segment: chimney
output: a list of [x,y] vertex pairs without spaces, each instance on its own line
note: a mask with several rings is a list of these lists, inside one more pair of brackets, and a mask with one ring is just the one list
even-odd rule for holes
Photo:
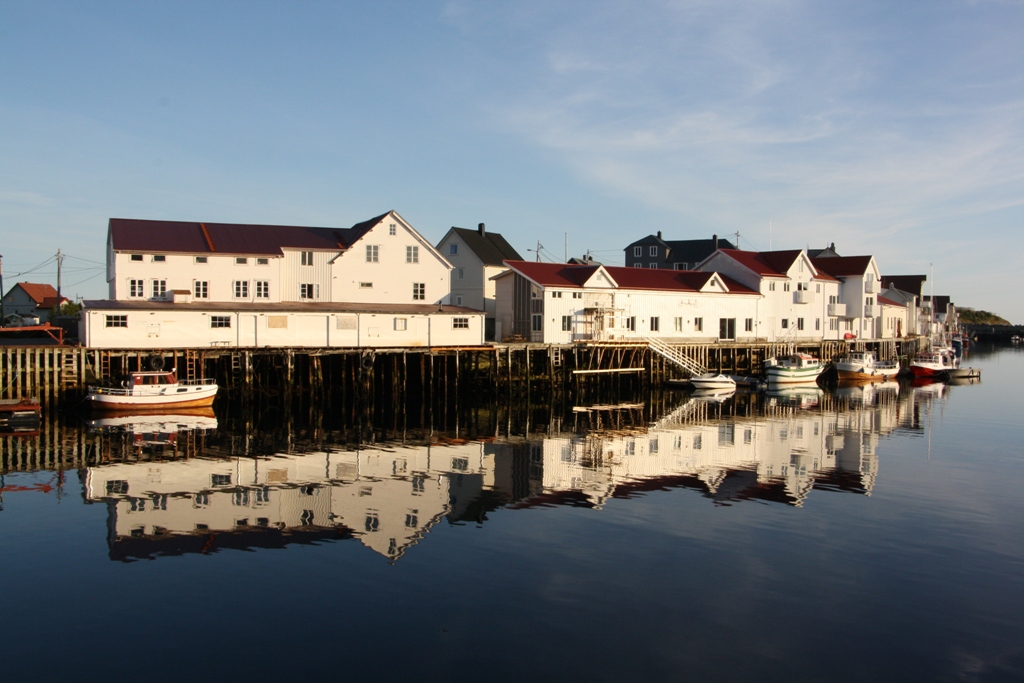
[[657,236],[660,240],[662,237],[662,231],[659,230],[657,233]]
[[481,236],[485,236],[485,224],[483,223],[479,223],[478,226],[478,231]]
[[713,246],[716,251],[718,248],[718,238],[717,234],[713,234]]

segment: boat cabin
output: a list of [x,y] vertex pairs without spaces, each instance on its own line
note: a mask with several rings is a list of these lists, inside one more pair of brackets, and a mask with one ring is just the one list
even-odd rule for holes
[[176,376],[176,371],[151,371],[131,372],[128,382],[131,386],[158,385],[173,385],[178,384],[178,380]]

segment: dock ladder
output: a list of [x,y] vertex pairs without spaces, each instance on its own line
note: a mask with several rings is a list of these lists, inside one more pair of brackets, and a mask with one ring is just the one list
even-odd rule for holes
[[651,351],[660,355],[678,367],[690,373],[691,377],[707,373],[707,369],[695,360],[684,354],[680,349],[660,340],[652,338],[645,338],[646,343]]

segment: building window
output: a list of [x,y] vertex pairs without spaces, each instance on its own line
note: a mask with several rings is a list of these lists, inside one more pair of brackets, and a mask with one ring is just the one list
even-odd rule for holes
[[789,292],[791,288],[790,287],[790,283],[788,282],[786,282],[782,284],[784,284],[783,291],[785,292]]
[[658,268],[658,264],[656,263],[649,263],[648,266],[649,269],[656,269]]
[[105,315],[105,327],[109,328],[116,327],[127,328],[127,315]]
[[636,327],[636,320],[635,316],[631,316],[625,319],[626,327],[627,331],[635,331]]
[[379,245],[366,245],[366,262],[374,263],[379,262]]
[[770,282],[769,285],[769,291],[776,291],[776,283],[774,282]]
[[389,235],[396,235],[397,229],[397,228],[396,224],[389,224]]
[[193,292],[194,298],[200,299],[204,299],[208,298],[208,281],[198,281],[194,281],[194,288]]
[[359,284],[359,288],[364,289],[368,289],[373,288],[373,283],[371,282],[360,282]]
[[571,331],[571,319],[572,319],[570,315],[562,315],[562,331]]
[[469,329],[469,317],[456,317],[452,319],[452,329]]
[[166,260],[166,256],[164,255],[154,255],[151,259],[155,262],[165,262]]
[[406,246],[406,263],[412,263],[414,264],[419,262],[419,246]]
[[655,332],[660,331],[660,317],[650,317],[650,331]]
[[210,324],[211,328],[231,328],[231,317],[229,316],[214,315],[210,317]]
[[655,257],[658,256],[658,247],[656,246],[650,246],[649,249],[649,256]]
[[642,246],[635,246],[633,252],[634,257],[642,257]]
[[459,280],[463,280],[464,278],[464,268],[460,267],[457,270],[457,279]]
[[395,318],[394,325],[394,329],[397,331],[406,331],[408,326],[407,324],[408,322],[407,318]]
[[682,270],[684,271],[688,269],[688,262],[680,262],[674,264],[674,269],[677,270]]
[[235,264],[238,265],[247,265],[248,261],[249,260],[245,257],[236,257],[235,260]]
[[314,265],[313,260],[313,251],[300,251],[301,265],[306,266],[310,266]]
[[318,284],[304,283],[300,285],[300,299],[318,299]]
[[674,332],[683,332],[683,317],[674,317]]
[[820,283],[816,283],[816,293],[820,293],[821,291],[821,285]]
[[542,331],[543,327],[543,320],[541,314],[533,314],[531,320],[531,327],[532,331]]
[[234,298],[248,298],[249,285],[248,281],[234,281],[233,285],[234,293]]
[[461,296],[456,296],[456,305],[461,306],[463,303],[463,296],[459,295]]
[[798,282],[797,285],[797,291],[809,291],[809,283],[805,282]]
[[733,318],[720,318],[720,323],[719,338],[727,340],[735,340],[736,336],[735,325],[736,320]]
[[562,292],[558,291],[553,291],[552,294],[552,298],[562,298]]
[[820,323],[820,318],[816,318],[815,323],[815,330],[819,332],[821,328]]
[[573,292],[572,294],[572,298],[575,299],[582,299],[583,297],[583,293],[581,292]]
[[167,281],[165,280],[152,280],[152,294],[153,298],[160,298],[164,297],[166,293]]
[[829,318],[829,331],[838,331],[838,318]]
[[257,258],[256,261],[256,265],[260,266],[264,266],[269,265],[269,259],[267,258]]
[[206,264],[208,261],[208,257],[204,256],[196,256],[195,259],[195,263],[198,264]]
[[255,283],[255,296],[259,299],[265,299],[270,298],[269,287],[269,281],[262,280],[257,280]]
[[745,332],[753,332],[753,318],[746,318],[744,324],[744,328]]
[[425,300],[425,283],[413,283],[413,300]]
[[452,255],[457,255],[458,253],[458,245],[456,244],[450,244],[449,249],[449,254]]
[[703,317],[695,317],[694,320],[694,331],[699,332],[703,331]]
[[144,281],[140,279],[129,279],[129,297],[144,297]]
[[132,254],[130,258],[131,258],[131,261],[143,261],[143,257],[144,258],[142,254]]
[[787,318],[783,318],[782,320],[781,318],[781,328],[784,329],[788,329],[789,325],[789,321]]
[[803,329],[804,331],[804,319],[802,318],[798,318],[797,321],[797,329],[802,331]]

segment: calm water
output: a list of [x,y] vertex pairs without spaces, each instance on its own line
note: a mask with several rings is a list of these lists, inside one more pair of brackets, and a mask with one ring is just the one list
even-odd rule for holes
[[[648,406],[563,414],[531,413],[529,423],[496,410],[466,439],[465,431],[411,434],[356,446],[344,427],[293,417],[288,429],[263,433],[249,418],[186,416],[169,423],[89,425],[71,420],[37,439],[6,440],[0,530],[4,680],[369,680],[718,680],[888,680],[987,681],[1024,679],[1024,432],[1020,421],[1024,352],[1005,348],[968,359],[983,370],[982,385],[884,388],[797,396],[738,396],[720,403],[675,395]],[[80,469],[30,471],[54,438],[85,458]]]

